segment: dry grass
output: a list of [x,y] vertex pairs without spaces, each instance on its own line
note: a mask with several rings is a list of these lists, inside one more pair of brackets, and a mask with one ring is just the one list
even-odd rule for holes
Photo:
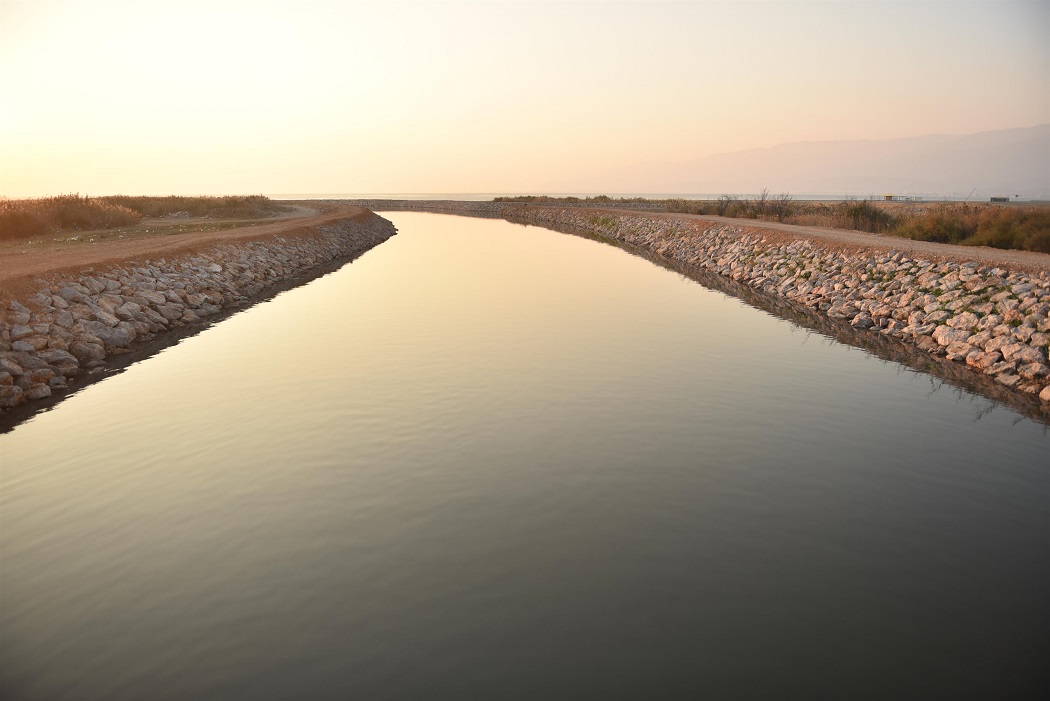
[[233,218],[264,218],[288,209],[261,195],[208,197],[186,197],[180,196],[152,197],[119,195],[97,198],[107,203],[128,208],[146,217],[161,217],[182,213],[194,217]]
[[858,200],[831,202],[797,201],[787,194],[771,195],[767,190],[754,197],[724,195],[715,200],[707,200],[623,198],[617,199],[601,196],[584,199],[528,196],[495,198],[500,201],[542,204],[639,204],[649,208],[660,207],[670,212],[743,218],[888,234],[919,240],[1050,253],[1050,207],[951,202],[888,202],[880,200]]
[[137,223],[141,218],[141,214],[120,205],[106,202],[96,198],[83,197],[77,194],[28,200],[0,200],[0,240],[36,237],[69,230],[109,228]]
[[123,196],[93,197],[69,194],[46,198],[14,200],[0,199],[0,241],[35,238],[75,231],[110,229],[135,225],[145,217],[162,217],[179,214],[189,217],[206,217],[220,219],[240,218],[244,219],[263,218],[288,209],[263,196],[187,197],[139,197]]

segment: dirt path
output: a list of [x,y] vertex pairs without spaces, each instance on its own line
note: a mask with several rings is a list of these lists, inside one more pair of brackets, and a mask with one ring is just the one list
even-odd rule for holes
[[[697,220],[729,224],[784,241],[791,241],[801,238],[819,241],[822,245],[839,250],[852,250],[871,249],[879,251],[900,251],[912,256],[935,260],[973,261],[985,264],[1037,272],[1050,272],[1050,254],[972,246],[962,246],[914,240],[899,237],[855,231],[796,225],[773,222],[706,215],[641,211],[645,216],[683,220]],[[623,209],[595,207],[595,211],[625,213]]]
[[102,241],[58,241],[27,247],[14,243],[0,247],[0,295],[18,298],[36,292],[38,277],[55,273],[77,273],[93,267],[106,267],[151,258],[162,258],[195,252],[218,244],[263,239],[275,236],[307,236],[313,228],[337,220],[370,216],[368,210],[358,206],[337,204],[312,205],[299,203],[294,211],[275,219],[225,230],[168,234],[161,232],[154,236]]

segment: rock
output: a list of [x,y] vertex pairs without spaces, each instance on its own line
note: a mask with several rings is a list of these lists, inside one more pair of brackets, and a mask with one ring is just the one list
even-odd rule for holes
[[51,379],[48,384],[53,389],[64,389],[68,387],[68,382],[65,376],[61,375],[57,375]]
[[1001,361],[986,368],[984,372],[988,375],[997,375],[1005,373],[1013,373],[1016,369],[1016,363],[1008,361]]
[[46,384],[36,384],[25,395],[27,400],[37,400],[52,396],[51,388]]
[[983,370],[988,368],[1002,361],[1002,355],[996,350],[991,352],[985,352],[967,357],[967,364]]
[[56,314],[54,323],[58,326],[65,328],[71,328],[75,321],[71,313],[67,310],[61,310]]
[[859,314],[851,321],[851,326],[861,330],[871,329],[875,324],[871,317],[866,314]]
[[966,341],[971,335],[968,330],[954,329],[946,325],[940,325],[932,332],[932,337],[936,342],[942,346],[947,346],[956,341]]
[[18,365],[22,366],[26,370],[32,370],[46,368],[48,364],[36,355],[28,352],[13,352],[10,357],[12,357]]
[[59,373],[67,377],[73,376],[79,372],[79,361],[74,355],[66,351],[55,349],[50,349],[39,353],[39,357],[49,364],[52,368],[56,368]]
[[40,369],[31,371],[27,375],[28,379],[34,384],[47,383],[57,374],[49,368],[47,369]]
[[4,386],[13,384],[13,377],[10,373],[4,372],[0,372],[0,386]]
[[180,319],[184,314],[186,310],[180,305],[172,303],[173,304],[161,304],[156,306],[157,312],[169,321]]
[[1034,327],[1024,325],[1014,329],[1013,334],[1015,338],[1024,343],[1028,343],[1029,341],[1035,333]]
[[1034,380],[1045,377],[1050,373],[1050,368],[1041,363],[1030,363],[1019,366],[1018,373],[1022,378],[1029,380]]
[[103,343],[106,348],[127,347],[134,339],[134,332],[129,330],[123,321],[119,326],[113,327],[98,321],[82,321],[81,323],[86,331],[96,336]]
[[70,351],[80,363],[104,360],[106,354],[103,346],[99,344],[79,342],[72,344]]
[[105,284],[91,276],[83,276],[81,279],[81,283],[91,294],[96,295],[100,293],[106,289]]
[[19,324],[14,324],[10,330],[10,336],[12,341],[18,340],[33,335],[35,332],[31,327]]
[[2,385],[0,388],[0,407],[5,408],[11,408],[16,407],[24,403],[26,399],[23,389],[14,385]]
[[68,311],[75,320],[88,320],[93,319],[94,311],[91,307],[83,304],[75,303],[70,305]]
[[126,302],[115,310],[115,315],[119,318],[125,320],[130,320],[132,319],[141,312],[142,308],[139,304],[132,302]]
[[141,313],[146,319],[162,328],[166,328],[168,324],[168,320],[150,307],[146,306],[141,309]]
[[954,361],[961,361],[966,360],[967,356],[975,349],[964,341],[956,341],[949,344],[946,349],[948,359]]
[[138,294],[147,301],[149,305],[160,305],[165,304],[167,300],[164,294],[159,292],[148,290],[143,290]]
[[100,309],[110,314],[114,314],[117,308],[119,308],[124,302],[123,298],[110,294],[103,294],[99,296],[97,303]]
[[916,344],[920,349],[930,353],[934,352],[940,348],[939,344],[930,337],[923,335],[917,337]]
[[94,312],[94,317],[99,321],[111,327],[115,327],[120,321],[117,317],[110,313],[100,309]]
[[924,321],[931,324],[940,324],[951,317],[947,311],[939,310],[940,311],[935,311],[929,314]]
[[9,357],[0,354],[0,372],[4,372],[14,376],[19,376],[25,373],[24,368],[19,364]]
[[1005,373],[996,377],[996,381],[1008,387],[1015,387],[1021,380],[1020,376],[1013,374]]
[[8,308],[15,313],[29,315],[31,314],[31,310],[14,300],[11,300],[8,305]]
[[1039,397],[1042,401],[1050,403],[1050,385],[1048,385],[1039,393]]
[[1013,342],[1010,337],[998,336],[994,336],[984,345],[984,349],[989,352],[1000,351],[1004,345],[1005,346]]
[[1042,363],[1046,360],[1041,351],[1026,344],[1020,343],[1013,343],[1002,346],[1000,349],[1005,359],[1015,361],[1021,363]]
[[47,348],[49,338],[41,336],[34,336],[16,341],[11,344],[13,351],[27,352],[31,352]]
[[968,330],[974,328],[977,324],[979,320],[975,314],[969,312],[965,312],[955,316],[948,320],[947,325],[953,328],[960,329],[964,329]]
[[84,295],[80,292],[68,286],[62,286],[56,295],[67,301],[80,302],[84,301]]

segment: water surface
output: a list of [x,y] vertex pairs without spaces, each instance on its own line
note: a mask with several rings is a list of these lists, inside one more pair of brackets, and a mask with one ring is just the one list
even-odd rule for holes
[[0,438],[0,696],[29,699],[501,698],[686,696],[783,698],[791,695],[950,698],[1046,692],[1050,641],[1050,440],[1044,427],[985,400],[803,330],[611,246],[508,222],[391,212],[400,234],[343,269],[233,317],[83,391]]

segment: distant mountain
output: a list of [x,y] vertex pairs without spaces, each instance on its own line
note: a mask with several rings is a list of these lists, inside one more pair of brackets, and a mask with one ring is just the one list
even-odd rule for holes
[[864,196],[871,194],[953,194],[966,196],[975,187],[974,197],[1021,195],[1021,199],[1050,198],[1050,123],[1033,127],[991,131],[959,136],[941,134],[886,140],[828,141],[789,143],[773,147],[717,154],[685,162],[647,163],[595,176],[582,189],[614,193],[753,193],[767,187],[772,193],[817,194]]

